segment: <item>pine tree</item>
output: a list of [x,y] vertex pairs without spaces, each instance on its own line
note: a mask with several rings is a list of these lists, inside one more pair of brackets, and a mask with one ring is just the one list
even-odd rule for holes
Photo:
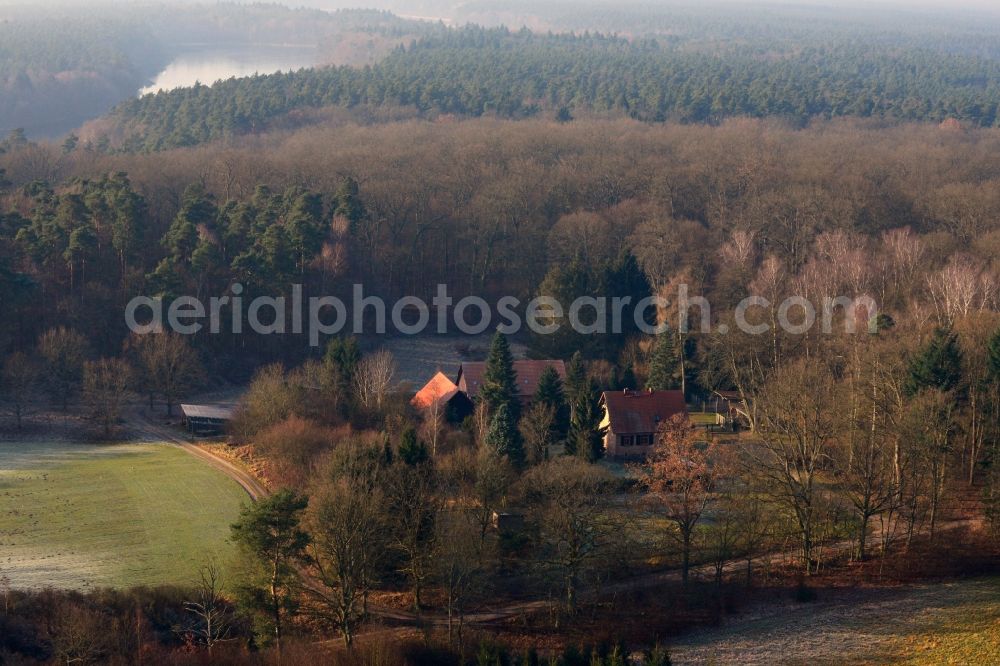
[[565,382],[565,396],[570,405],[575,405],[577,397],[586,386],[586,366],[581,353],[578,351],[573,354],[567,367],[567,374]]
[[352,336],[338,336],[330,339],[325,349],[324,362],[339,386],[343,388],[349,387],[354,375],[361,358],[361,353],[356,339]]
[[[589,263],[577,256],[567,265],[557,265],[547,273],[538,288],[537,296],[551,298],[567,307],[578,298],[595,295],[602,285],[596,283]],[[545,326],[559,326],[554,332],[534,333],[531,346],[540,353],[550,357],[565,357],[571,350],[585,349],[592,358],[598,336],[585,336],[578,333],[563,319],[553,317],[541,316],[540,323]]]
[[[633,308],[644,299],[650,297],[652,288],[647,277],[631,252],[625,251],[616,260],[607,262],[601,276],[600,294],[609,298],[628,298],[630,304]],[[628,339],[640,332],[639,326],[631,316],[622,318],[620,333],[596,336],[601,340],[599,352],[602,357],[609,360],[617,358]],[[655,312],[648,308],[644,313],[644,322],[650,326],[655,324]]]
[[359,186],[355,179],[348,177],[339,186],[334,196],[334,214],[347,219],[349,231],[353,234],[357,231],[357,224],[366,214],[364,207],[359,198]]
[[574,404],[573,414],[565,447],[565,453],[572,455],[578,455],[590,462],[594,462],[602,457],[604,452],[604,436],[606,432],[606,428],[601,427],[602,415],[600,405],[600,391],[595,381],[591,380],[579,394]]
[[565,437],[569,423],[569,410],[563,388],[563,382],[558,373],[553,367],[549,366],[542,373],[539,378],[539,382],[533,400],[535,404],[543,404],[552,408],[555,418],[554,427],[560,439]]
[[418,439],[416,431],[412,427],[408,427],[403,432],[401,436],[398,451],[399,458],[408,466],[414,467],[428,461],[429,455],[425,444]]
[[486,439],[487,445],[501,457],[507,457],[511,464],[518,468],[524,465],[525,455],[523,444],[520,433],[516,427],[507,404],[501,404],[493,416]]
[[284,488],[273,495],[244,507],[237,522],[231,525],[231,539],[248,557],[253,566],[247,567],[235,590],[238,602],[254,618],[254,624],[265,643],[272,641],[280,648],[286,622],[298,607],[296,595],[299,579],[299,566],[304,558],[309,536],[301,527],[301,518],[309,499]]
[[957,337],[954,333],[944,329],[938,329],[924,348],[911,360],[905,389],[910,395],[914,395],[925,389],[931,388],[946,392],[959,389],[963,374],[962,368],[963,360]]
[[496,414],[502,406],[506,406],[512,423],[516,425],[520,415],[520,405],[517,388],[517,378],[514,366],[514,360],[509,345],[505,336],[497,332],[493,338],[485,369],[482,386],[479,393],[480,398],[487,406],[490,414]]
[[623,371],[619,380],[619,388],[634,390],[638,387],[638,382],[633,368],[630,363]]
[[677,382],[678,360],[671,333],[666,333],[658,336],[654,344],[650,360],[649,371],[646,383],[646,388],[656,391],[677,389]]

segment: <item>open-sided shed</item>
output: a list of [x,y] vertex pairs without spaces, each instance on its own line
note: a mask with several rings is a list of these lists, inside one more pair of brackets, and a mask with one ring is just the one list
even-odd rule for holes
[[233,417],[234,406],[227,404],[182,404],[181,408],[187,429],[194,435],[215,435],[222,434]]

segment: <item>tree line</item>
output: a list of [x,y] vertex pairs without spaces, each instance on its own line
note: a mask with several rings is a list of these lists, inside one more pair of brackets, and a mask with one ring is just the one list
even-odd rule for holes
[[663,45],[653,39],[630,40],[597,34],[575,35],[542,34],[470,27],[425,37],[367,68],[335,67],[236,79],[156,94],[122,103],[110,116],[114,126],[109,133],[122,151],[162,150],[261,131],[293,111],[332,106],[351,108],[412,107],[423,113],[522,118],[546,113],[567,122],[576,113],[630,117],[646,121],[715,122],[733,116],[782,117],[802,124],[815,117],[859,116],[912,121],[942,121],[950,118],[987,127],[995,125],[998,94],[995,84],[999,64],[988,59],[912,47],[902,51],[873,42],[849,40],[795,46],[780,54],[761,55],[752,47],[733,47],[716,54]]

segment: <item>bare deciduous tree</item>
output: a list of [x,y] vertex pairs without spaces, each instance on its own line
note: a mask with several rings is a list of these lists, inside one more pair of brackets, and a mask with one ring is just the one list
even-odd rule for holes
[[471,488],[471,502],[474,508],[473,512],[479,531],[480,550],[484,551],[487,534],[493,521],[494,514],[503,506],[512,482],[513,471],[508,460],[500,456],[488,447],[480,447],[477,457],[474,481]]
[[434,469],[427,462],[411,466],[399,461],[390,476],[387,490],[389,511],[393,519],[392,530],[393,545],[403,558],[399,570],[409,579],[413,595],[414,610],[419,613],[422,607],[424,587],[432,572],[434,552],[436,545],[436,522],[444,504],[444,499],[438,488],[438,479]]
[[488,405],[483,401],[478,401],[475,406],[472,418],[473,434],[476,445],[482,447],[485,443],[491,421]]
[[380,409],[383,405],[392,385],[396,369],[396,363],[391,353],[384,348],[374,353],[366,356],[360,361],[354,376],[354,383],[357,399],[362,406],[367,409]]
[[379,489],[361,489],[348,476],[322,486],[313,497],[307,520],[311,535],[309,568],[312,575],[306,579],[305,588],[313,604],[314,612],[332,623],[340,632],[347,647],[352,645],[356,627],[363,615],[363,604],[376,578],[385,549],[385,502]]
[[978,311],[984,310],[994,305],[997,295],[997,281],[991,270],[973,257],[958,255],[951,258],[945,267],[927,278],[927,287],[936,311],[939,324],[943,326],[950,326],[957,320]]
[[964,443],[963,454],[968,485],[973,485],[976,471],[983,460],[983,453],[992,435],[1000,434],[992,431],[1000,415],[1000,393],[992,375],[989,346],[993,337],[1000,328],[1000,316],[995,312],[986,311],[975,313],[956,322],[955,327],[959,337],[968,389],[966,403],[963,407],[964,417]]
[[38,345],[39,353],[45,365],[47,384],[52,394],[61,404],[63,411],[67,409],[69,400],[78,390],[82,378],[84,365],[88,352],[88,346],[84,337],[75,331],[60,327],[46,332],[40,339]]
[[162,332],[133,337],[132,344],[136,351],[138,364],[141,371],[140,384],[148,389],[150,409],[152,409],[155,394],[159,394],[165,401],[168,415],[171,415],[174,404],[203,380],[204,372],[196,352],[180,334]]
[[537,464],[548,459],[549,446],[555,443],[555,408],[550,405],[540,403],[534,405],[525,413],[520,422],[519,426],[525,445],[526,458],[529,464]]
[[21,430],[23,418],[33,396],[38,380],[38,368],[29,356],[20,352],[15,352],[5,360],[0,379],[0,389],[4,398],[16,420],[17,429]]
[[841,445],[835,456],[835,468],[842,484],[844,493],[853,509],[858,521],[857,557],[861,560],[865,559],[869,527],[873,518],[893,508],[898,499],[894,461],[895,423],[899,416],[895,414],[896,403],[890,386],[885,386],[884,377],[894,369],[890,358],[888,362],[881,357],[883,350],[879,348],[863,349],[855,347],[845,381],[846,386],[843,407],[847,412],[842,430]]
[[424,418],[421,428],[421,433],[425,441],[429,442],[431,450],[432,457],[437,457],[438,449],[438,445],[444,431],[446,420],[447,403],[441,400],[433,400],[423,411]]
[[195,588],[195,600],[184,602],[184,607],[194,618],[194,622],[188,630],[195,640],[204,645],[210,655],[215,645],[229,638],[233,617],[224,595],[224,583],[219,566],[213,561],[202,567],[199,573],[199,580]]
[[537,522],[541,541],[539,555],[542,563],[552,568],[562,584],[565,610],[570,614],[575,613],[578,601],[578,590],[581,578],[607,547],[614,529],[603,511],[614,481],[608,472],[575,456],[563,456],[533,468],[523,477],[526,495],[536,508],[534,518]]
[[[481,553],[482,543],[479,538],[475,517],[467,512],[459,510],[452,510],[442,514],[437,526],[436,548],[434,558],[435,577],[445,592],[449,643],[456,640],[460,649],[462,644],[465,611],[476,592],[482,590],[485,562]],[[457,616],[457,628],[454,622]]]
[[832,406],[837,403],[838,389],[828,369],[816,362],[801,360],[782,368],[772,376],[757,400],[759,413],[758,439],[744,446],[744,452],[762,481],[764,488],[794,516],[801,547],[802,566],[806,573],[810,573],[821,502],[819,480],[820,471],[829,462],[838,429],[837,416]]
[[84,395],[96,418],[101,422],[105,436],[110,436],[112,428],[119,420],[129,389],[131,369],[123,359],[111,358],[86,363],[84,369]]
[[111,622],[98,611],[80,603],[64,600],[59,601],[48,624],[49,638],[54,655],[59,662],[67,665],[76,664],[99,664],[107,655],[110,648]]
[[887,285],[886,292],[899,300],[912,289],[917,277],[923,266],[926,252],[924,243],[909,227],[887,231],[882,235],[882,242],[884,251],[887,256],[887,274],[885,278]]
[[734,229],[730,235],[729,242],[722,246],[721,252],[726,264],[738,266],[741,270],[749,272],[753,265],[756,252],[756,232],[749,230]]
[[699,442],[697,431],[686,415],[679,415],[661,424],[648,465],[643,469],[644,473],[641,479],[648,491],[647,497],[656,512],[672,523],[677,529],[681,546],[682,564],[682,579],[686,586],[688,580],[694,531],[709,501],[715,472],[710,462],[713,453]]
[[[957,410],[953,395],[934,389],[925,389],[916,395],[907,406],[907,413],[904,417],[906,435],[912,446],[912,466],[914,493],[919,493],[921,488],[926,495],[930,538],[934,538],[946,485],[948,462],[957,428],[956,418]],[[912,523],[908,540],[912,539],[913,529]],[[917,502],[920,498],[918,494],[913,501]]]

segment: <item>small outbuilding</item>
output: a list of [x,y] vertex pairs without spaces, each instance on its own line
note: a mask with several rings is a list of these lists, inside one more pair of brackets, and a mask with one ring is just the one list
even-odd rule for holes
[[205,436],[223,434],[233,417],[235,407],[230,404],[180,404],[184,419],[185,426],[191,434]]

